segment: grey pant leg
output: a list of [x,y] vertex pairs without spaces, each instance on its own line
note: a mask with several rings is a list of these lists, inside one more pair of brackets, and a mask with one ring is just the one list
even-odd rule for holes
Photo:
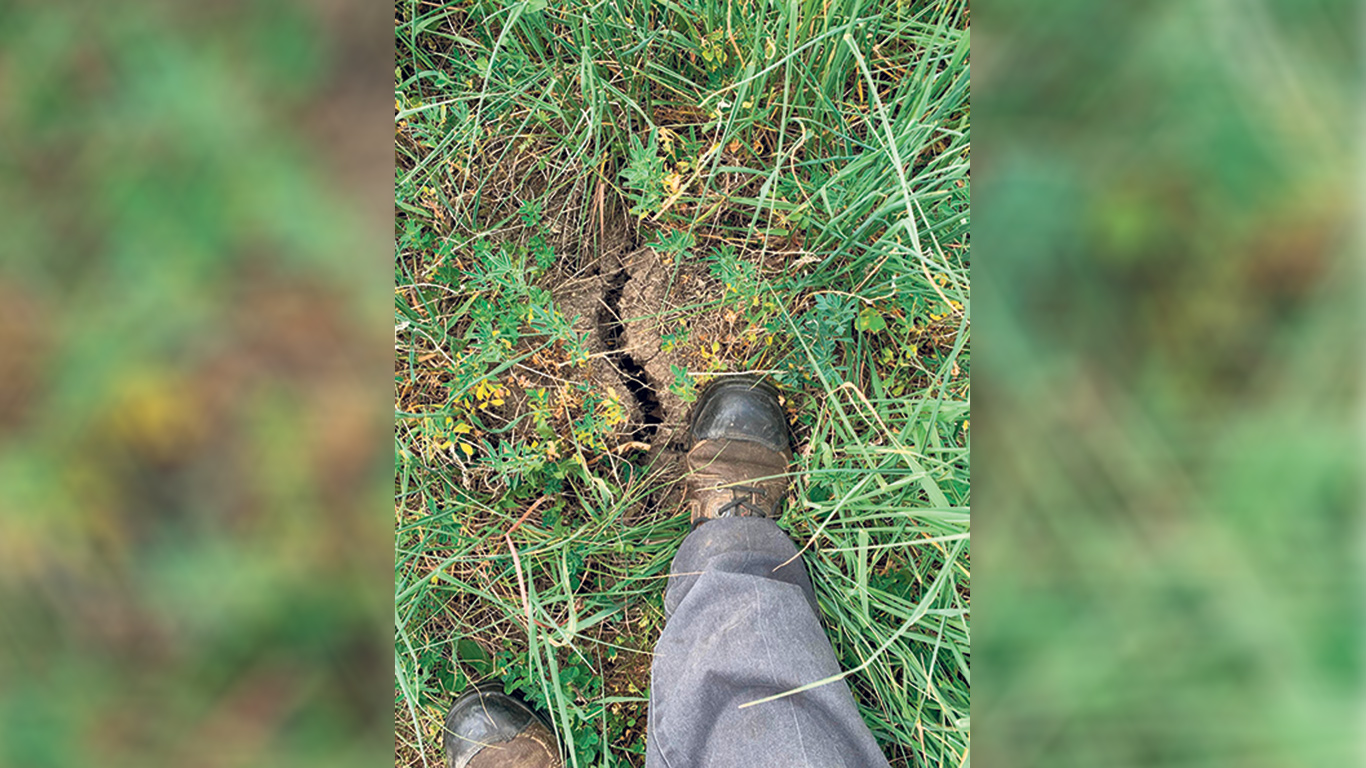
[[841,670],[818,619],[818,609],[808,575],[790,539],[772,521],[760,518],[723,518],[702,524],[685,539],[673,563],[665,600],[666,624],[655,649],[648,716],[646,768],[862,768],[888,765],[842,680],[777,700],[740,709],[740,705],[836,674]]

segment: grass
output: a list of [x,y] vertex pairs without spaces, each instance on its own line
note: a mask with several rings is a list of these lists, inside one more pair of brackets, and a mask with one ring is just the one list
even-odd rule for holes
[[[649,384],[686,402],[712,375],[739,370],[765,371],[783,387],[798,446],[794,491],[781,524],[805,550],[828,633],[866,719],[895,766],[957,766],[969,762],[969,131],[968,22],[965,3],[564,3],[396,4],[395,679],[396,764],[439,764],[441,719],[451,699],[474,681],[495,677],[544,708],[561,732],[569,765],[642,765],[650,650],[661,626],[664,577],[688,524],[674,505],[676,478],[658,452],[639,451],[640,408],[600,376],[606,357],[575,294],[613,252],[651,244],[678,299],[623,321],[662,324],[672,379]],[[678,425],[678,413],[666,413],[658,435]]]

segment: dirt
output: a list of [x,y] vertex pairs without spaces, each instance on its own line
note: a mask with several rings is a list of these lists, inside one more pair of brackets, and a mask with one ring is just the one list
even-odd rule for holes
[[684,308],[700,305],[719,292],[719,287],[695,265],[673,266],[651,247],[638,247],[625,252],[608,251],[601,254],[587,274],[568,276],[551,289],[560,310],[574,321],[574,330],[589,339],[592,358],[590,377],[595,384],[615,394],[627,407],[631,418],[622,429],[622,440],[636,445],[646,452],[649,461],[675,461],[686,440],[686,422],[691,406],[669,388],[674,379],[674,367],[696,370],[696,361],[687,359],[679,343],[666,350],[663,336],[677,331],[716,326],[719,317],[714,312],[686,318]]
[[669,308],[671,270],[666,269],[658,253],[648,247],[631,252],[623,259],[621,275],[624,279],[619,304],[624,330],[620,345],[621,357],[638,380],[648,383],[653,393],[650,402],[653,425],[650,435],[666,446],[684,420],[686,405],[668,388],[673,376],[669,365],[681,363],[674,353],[663,351],[663,328]]
[[[555,385],[586,378],[595,391],[615,397],[626,408],[628,420],[618,429],[622,456],[643,450],[648,464],[675,459],[686,442],[686,419],[691,406],[669,389],[675,379],[674,366],[691,371],[703,370],[732,351],[729,342],[737,330],[720,312],[700,309],[721,295],[721,286],[693,258],[671,264],[644,243],[654,240],[654,232],[640,230],[625,201],[592,174],[552,174],[537,160],[534,146],[504,154],[490,150],[488,154],[502,158],[495,172],[489,173],[480,219],[490,228],[524,201],[539,200],[549,242],[558,257],[558,265],[542,282],[579,337],[586,340],[591,362],[586,372],[531,361],[506,382],[511,391],[507,407],[499,414],[505,424],[515,419],[523,405],[525,387]],[[441,214],[438,229],[451,225],[463,215],[457,178],[451,178],[451,209]],[[698,348],[718,342],[725,350],[709,358],[699,357]],[[681,333],[692,345],[677,341],[665,352],[664,335]],[[514,229],[500,236],[519,238]]]
[[[618,468],[623,473],[637,472],[626,464],[674,477],[686,440],[686,422],[691,406],[671,390],[676,368],[695,372],[713,368],[736,352],[729,342],[740,330],[724,319],[726,313],[706,306],[722,294],[722,287],[693,257],[671,262],[645,243],[655,240],[655,233],[638,227],[625,202],[601,182],[582,177],[558,183],[514,152],[506,162],[522,172],[500,171],[491,183],[501,194],[502,204],[489,203],[488,225],[524,200],[539,199],[548,239],[558,257],[557,265],[541,282],[577,336],[585,342],[589,358],[587,369],[566,365],[568,359],[533,358],[504,380],[510,394],[497,415],[503,425],[512,423],[526,408],[525,390],[531,387],[565,388],[569,383],[586,382],[594,392],[612,396],[625,407],[627,417],[602,460],[623,460]],[[650,516],[668,507],[673,498],[649,498],[635,514]],[[521,237],[512,230],[501,236]]]

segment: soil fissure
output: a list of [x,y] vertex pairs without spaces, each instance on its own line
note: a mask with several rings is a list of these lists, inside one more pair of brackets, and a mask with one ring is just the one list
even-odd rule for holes
[[625,341],[626,331],[620,308],[623,293],[626,285],[633,276],[624,265],[607,280],[601,305],[597,314],[597,326],[609,360],[620,375],[623,383],[638,406],[641,417],[641,424],[632,434],[632,440],[647,443],[653,440],[664,420],[663,408],[644,368],[626,349]]

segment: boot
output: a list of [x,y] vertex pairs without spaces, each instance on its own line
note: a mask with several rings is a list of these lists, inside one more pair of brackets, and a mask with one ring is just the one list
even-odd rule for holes
[[687,455],[684,501],[690,508],[693,528],[714,518],[730,516],[753,516],[777,519],[780,505],[789,485],[788,470],[792,457],[787,423],[775,388],[754,376],[746,375],[719,379],[706,387],[699,397],[690,426],[692,446]]
[[496,690],[472,689],[457,698],[446,718],[444,744],[448,768],[563,768],[554,734],[545,722],[523,703]]

